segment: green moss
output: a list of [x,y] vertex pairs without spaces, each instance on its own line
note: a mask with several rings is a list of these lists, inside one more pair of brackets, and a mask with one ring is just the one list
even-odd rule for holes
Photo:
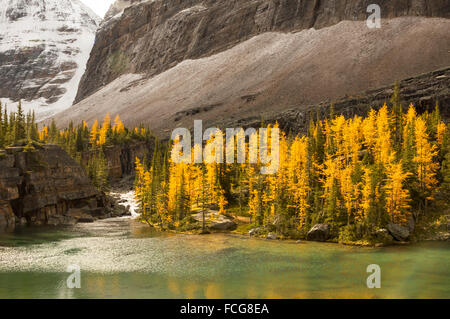
[[258,227],[253,224],[241,224],[233,231],[236,233],[244,234],[248,234],[250,230],[256,227]]
[[35,152],[36,150],[36,149],[32,144],[28,144],[24,147],[23,152],[27,153],[28,152]]
[[122,52],[121,51],[117,51],[113,53],[108,57],[108,64],[111,70],[116,74],[122,74],[127,69],[129,64],[129,60],[127,56]]

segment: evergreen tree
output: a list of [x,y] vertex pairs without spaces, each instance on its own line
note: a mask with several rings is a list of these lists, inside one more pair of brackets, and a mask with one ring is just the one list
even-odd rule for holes
[[14,122],[14,143],[16,143],[22,140],[26,139],[27,135],[26,130],[26,122],[24,113],[22,108],[22,104],[20,100],[19,102],[16,115]]
[[390,100],[392,107],[392,136],[396,151],[398,156],[400,156],[403,133],[403,112],[402,108],[401,99],[400,87],[397,81],[394,86],[393,94]]
[[49,141],[52,143],[57,143],[59,135],[58,129],[57,128],[56,123],[54,119],[52,119],[51,124],[49,128],[48,134],[49,136]]

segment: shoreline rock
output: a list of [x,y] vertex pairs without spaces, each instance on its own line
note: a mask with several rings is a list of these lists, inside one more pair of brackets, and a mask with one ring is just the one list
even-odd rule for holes
[[387,229],[394,239],[400,242],[403,242],[407,240],[410,236],[410,232],[408,228],[397,224],[396,224],[391,223],[387,225]]
[[[14,229],[16,225],[72,225],[78,222],[92,222],[99,218],[104,218],[108,216],[117,217],[129,214],[129,209],[118,204],[115,200],[105,194],[98,191],[92,184],[83,168],[61,148],[55,145],[44,145],[28,152],[24,147],[10,147],[0,153],[0,231]],[[73,212],[78,209],[78,213]]]
[[324,242],[328,240],[329,238],[330,228],[328,224],[316,224],[316,225],[312,227],[310,231],[308,232],[307,237],[308,241],[313,241]]
[[[223,231],[234,230],[237,226],[237,224],[225,215],[219,214],[218,211],[209,210],[205,215],[205,222],[206,228],[210,230]],[[191,216],[202,226],[203,220],[203,213],[201,212]]]

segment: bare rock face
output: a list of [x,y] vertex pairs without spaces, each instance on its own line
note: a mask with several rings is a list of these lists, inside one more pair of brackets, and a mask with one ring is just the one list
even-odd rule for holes
[[[310,116],[318,113],[321,118],[328,116],[330,108],[330,103],[333,103],[335,112],[349,116],[359,115],[360,116],[366,116],[369,112],[371,108],[377,109],[381,107],[385,102],[389,101],[393,93],[393,85],[369,90],[351,96],[347,96],[334,100],[327,100],[315,105],[305,105],[293,108],[280,112],[270,111],[260,114],[266,121],[273,123],[278,122],[281,129],[287,132],[298,133],[304,133],[308,128]],[[399,81],[403,108],[406,109],[411,103],[421,113],[427,110],[432,112],[437,101],[440,106],[442,116],[446,121],[450,121],[450,67]],[[230,119],[220,124],[226,127],[234,127],[238,125],[246,127],[256,127],[260,121],[260,117],[243,117],[238,120]],[[411,231],[414,227],[414,220],[409,220]]]
[[[334,25],[343,20],[363,20],[367,18],[367,6],[374,2],[370,0],[328,0],[322,1],[284,0],[244,0],[234,1],[212,0],[182,0],[126,1],[120,0],[112,8],[107,16],[112,16],[125,8],[122,14],[116,18],[106,20],[98,31],[95,44],[84,75],[81,81],[75,103],[80,101],[123,74],[130,73],[144,73],[148,76],[154,76],[173,67],[184,60],[200,58],[221,52],[262,33],[275,31],[286,32],[298,31],[311,28],[318,29]],[[407,0],[403,1],[380,1],[383,19],[405,16],[450,17],[450,9],[446,0]]]
[[57,146],[47,145],[40,149],[26,152],[23,147],[8,148],[0,154],[0,228],[14,226],[14,220],[25,218],[29,224],[55,224],[55,220],[66,214],[70,208],[86,203],[86,205],[93,201],[101,208],[105,202],[104,198],[91,183],[82,167],[76,162],[63,150]]
[[21,99],[26,110],[34,109],[38,118],[45,118],[71,106],[93,44],[96,30],[100,19],[78,0],[0,0],[0,27],[2,31],[0,37],[0,101],[9,104],[9,110],[14,110],[17,101]]
[[15,225],[15,216],[10,205],[8,201],[0,201],[0,231],[13,229]]

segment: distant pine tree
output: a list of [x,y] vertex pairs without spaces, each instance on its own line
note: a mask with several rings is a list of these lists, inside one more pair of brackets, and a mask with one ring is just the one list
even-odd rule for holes
[[3,148],[5,145],[5,129],[3,115],[3,107],[1,101],[0,102],[0,148]]
[[393,94],[390,100],[392,107],[392,132],[393,144],[398,156],[400,156],[401,152],[402,139],[403,135],[403,111],[401,101],[401,94],[400,87],[398,81],[394,85]]
[[49,130],[49,139],[51,143],[57,143],[58,138],[59,134],[56,124],[55,120],[53,119],[52,118],[51,124]]
[[14,143],[16,143],[22,140],[26,139],[27,135],[26,130],[26,121],[24,113],[22,108],[22,104],[20,100],[18,106],[14,123]]

